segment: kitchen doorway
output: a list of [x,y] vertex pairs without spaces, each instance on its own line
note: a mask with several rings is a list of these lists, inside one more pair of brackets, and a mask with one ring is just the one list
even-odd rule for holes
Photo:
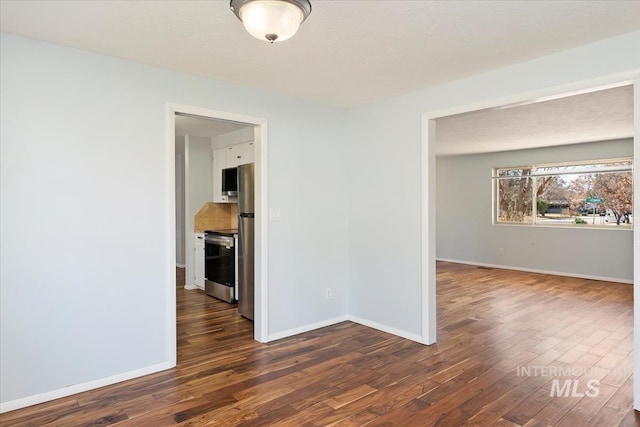
[[[176,116],[193,118],[199,121],[214,121],[222,128],[236,129],[240,127],[252,127],[254,132],[255,172],[255,291],[255,312],[253,329],[255,341],[266,342],[268,333],[267,230],[266,214],[267,164],[267,123],[266,119],[178,104],[167,104],[167,139],[166,143],[168,179],[167,186],[169,193],[167,200],[167,233],[169,244],[167,250],[167,275],[169,279],[166,286],[167,308],[167,354],[175,367],[177,360],[176,325],[176,261],[181,249],[175,243],[179,234],[177,223],[187,220],[179,218],[176,211],[179,197],[185,197],[180,193],[179,186],[184,179],[178,174],[186,171],[181,171],[176,166]],[[183,242],[191,236],[181,236]]]

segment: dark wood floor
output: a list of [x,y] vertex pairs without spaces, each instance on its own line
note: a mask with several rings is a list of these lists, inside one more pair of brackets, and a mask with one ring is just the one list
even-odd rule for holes
[[[168,426],[178,424],[188,426],[433,426],[595,426],[640,425],[640,419],[632,409],[633,325],[632,286],[627,285],[443,263],[438,263],[438,344],[429,347],[348,322],[267,344],[252,341],[252,324],[237,315],[234,307],[198,292],[183,290],[184,272],[178,269],[178,368],[0,415],[1,426]],[[551,396],[553,381],[579,380],[574,396]],[[577,376],[554,377],[550,369],[571,368]],[[587,384],[588,380],[599,380],[598,395],[589,398]]]

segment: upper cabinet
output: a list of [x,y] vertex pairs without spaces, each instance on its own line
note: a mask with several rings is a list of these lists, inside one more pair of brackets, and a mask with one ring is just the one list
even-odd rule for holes
[[219,203],[236,202],[236,198],[222,195],[222,170],[227,168],[236,167],[243,164],[253,163],[255,158],[254,147],[254,142],[250,141],[235,145],[213,150],[213,201]]
[[213,202],[221,203],[224,202],[229,202],[228,196],[223,196],[221,191],[222,185],[222,169],[226,169],[226,148],[213,150]]
[[240,144],[226,147],[226,168],[235,167],[243,164],[254,163],[254,142],[247,142]]

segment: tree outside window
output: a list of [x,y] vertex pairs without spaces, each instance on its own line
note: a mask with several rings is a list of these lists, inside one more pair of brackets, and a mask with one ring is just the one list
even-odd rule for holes
[[539,225],[558,225],[579,224],[583,226],[631,226],[633,213],[632,205],[633,195],[632,159],[622,159],[557,164],[535,165],[524,167],[498,168],[494,170],[496,215],[495,222],[500,223]]

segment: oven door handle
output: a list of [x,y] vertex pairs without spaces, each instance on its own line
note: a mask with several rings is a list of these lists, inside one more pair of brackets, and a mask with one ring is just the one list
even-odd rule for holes
[[220,246],[224,246],[228,249],[234,246],[234,242],[232,238],[231,239],[223,237],[213,236],[206,236],[205,239],[205,243],[214,244]]

